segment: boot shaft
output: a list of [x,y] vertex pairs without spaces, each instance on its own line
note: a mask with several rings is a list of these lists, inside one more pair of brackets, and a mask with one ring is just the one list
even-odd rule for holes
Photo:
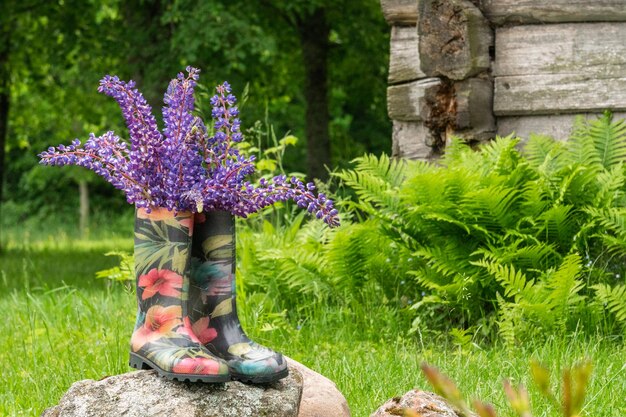
[[193,214],[188,212],[175,214],[165,209],[154,209],[149,213],[144,209],[137,209],[135,219],[134,247],[135,253],[135,271],[137,283],[137,298],[140,311],[146,311],[152,306],[157,304],[162,306],[175,305],[180,306],[182,316],[186,316],[187,307],[184,301],[188,299],[191,244],[191,237],[193,230]]
[[213,306],[230,298],[233,302],[233,312],[235,312],[236,284],[235,278],[236,260],[235,221],[233,215],[225,211],[212,211],[196,214],[192,247],[191,290],[192,294],[191,299],[202,302],[194,302],[192,307],[196,312],[190,311],[190,315],[211,313],[207,310],[209,304]]

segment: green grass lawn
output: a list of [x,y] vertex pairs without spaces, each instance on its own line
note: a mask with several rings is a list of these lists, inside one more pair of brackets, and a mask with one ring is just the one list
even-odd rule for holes
[[[351,305],[329,308],[319,304],[280,316],[267,313],[269,300],[261,294],[249,294],[242,314],[251,335],[335,381],[346,397],[355,417],[367,416],[387,399],[417,387],[429,389],[418,367],[423,360],[431,363],[453,378],[468,397],[479,397],[505,410],[501,382],[507,376],[517,383],[529,384],[529,360],[536,357],[555,372],[583,357],[590,357],[595,365],[585,412],[588,416],[626,416],[626,347],[621,343],[578,335],[530,342],[513,349],[497,346],[460,349],[415,336],[406,336],[395,312],[384,305]],[[128,371],[128,342],[134,321],[135,305],[134,295],[121,285],[95,279],[94,272],[114,265],[117,259],[103,256],[104,252],[115,249],[132,250],[131,240],[71,241],[67,239],[51,239],[36,244],[10,244],[0,256],[0,310],[5,318],[0,323],[0,363],[3,369],[0,384],[0,416],[39,415],[45,408],[54,404],[73,382],[86,378],[97,379]],[[534,404],[544,409],[537,416],[558,416],[558,410],[551,409],[539,399],[536,390],[530,389]],[[512,415],[507,410],[500,415]]]

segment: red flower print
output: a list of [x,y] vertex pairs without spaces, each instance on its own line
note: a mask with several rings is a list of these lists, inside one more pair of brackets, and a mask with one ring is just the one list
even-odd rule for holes
[[174,366],[172,370],[174,373],[189,374],[214,375],[219,373],[220,368],[220,364],[216,361],[211,359],[205,358],[186,358],[181,360]]
[[200,344],[201,342],[198,338],[194,333],[192,329],[191,323],[189,318],[188,316],[183,318],[183,324],[185,324],[177,329],[177,333],[181,334],[190,338],[193,342],[198,343]]
[[143,301],[153,296],[158,293],[164,296],[177,297],[181,295],[180,289],[182,288],[183,280],[182,276],[170,270],[159,270],[155,268],[148,272],[148,274],[140,276],[138,285],[144,289],[141,297]]
[[181,317],[182,311],[181,306],[174,306],[164,307],[156,304],[147,311],[144,324],[133,333],[131,340],[132,348],[134,352],[138,351],[141,347],[148,343],[156,340],[164,336],[182,323]]
[[209,327],[209,317],[203,317],[194,323],[192,327],[193,332],[198,338],[203,345],[210,342],[217,337],[217,332],[215,328]]

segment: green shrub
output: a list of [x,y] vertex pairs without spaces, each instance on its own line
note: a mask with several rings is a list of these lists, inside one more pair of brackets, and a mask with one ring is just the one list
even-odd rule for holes
[[[482,327],[487,334],[495,321],[501,334],[509,343],[531,333],[562,331],[586,324],[593,327],[601,323],[611,332],[616,322],[626,323],[626,304],[624,280],[624,258],[626,254],[626,186],[624,164],[626,157],[626,124],[622,121],[614,122],[608,113],[594,122],[578,121],[570,141],[563,143],[544,136],[532,136],[521,153],[514,137],[498,138],[475,152],[459,141],[450,144],[440,165],[418,162],[396,162],[384,157],[365,156],[356,160],[356,168],[338,175],[359,197],[349,206],[354,214],[363,213],[379,221],[379,231],[405,248],[413,261],[407,274],[412,277],[414,292],[423,291],[423,295],[413,307],[418,314],[413,326]],[[614,314],[605,318],[605,308]],[[436,317],[439,321],[425,320]]]
[[313,222],[303,224],[301,216],[290,226],[275,226],[267,222],[256,228],[246,228],[240,235],[240,267],[253,289],[279,294],[287,308],[302,305],[302,301],[343,302],[348,299],[395,304],[400,311],[410,305],[416,316],[412,330],[453,330],[453,334],[492,336],[495,328],[508,343],[536,334],[558,333],[586,326],[590,330],[616,334],[626,322],[626,291],[624,283],[624,260],[626,253],[626,180],[623,161],[626,157],[626,125],[607,114],[593,122],[577,121],[571,141],[564,143],[542,136],[533,136],[521,152],[517,138],[498,138],[476,152],[459,141],[452,141],[440,165],[365,155],[355,160],[355,169],[335,174],[355,197],[342,203],[346,215],[343,226],[333,231]]

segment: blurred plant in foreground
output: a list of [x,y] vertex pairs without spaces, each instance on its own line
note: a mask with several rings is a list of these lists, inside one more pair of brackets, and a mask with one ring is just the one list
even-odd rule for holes
[[[541,394],[565,417],[581,417],[586,392],[592,371],[592,363],[588,360],[584,360],[570,368],[563,371],[562,378],[561,400],[557,400],[557,395],[551,388],[549,370],[533,359],[531,363],[531,375]],[[441,373],[438,369],[423,362],[421,367],[426,377],[437,393],[449,401],[461,417],[470,417],[475,415],[463,398],[462,394],[453,381]],[[528,390],[522,385],[514,387],[509,380],[504,380],[503,387],[509,404],[518,417],[533,417]],[[472,403],[476,413],[481,417],[496,417],[497,413],[492,405],[476,399]],[[403,410],[405,416],[412,417],[416,415],[413,410]],[[544,410],[541,415],[546,415]]]

